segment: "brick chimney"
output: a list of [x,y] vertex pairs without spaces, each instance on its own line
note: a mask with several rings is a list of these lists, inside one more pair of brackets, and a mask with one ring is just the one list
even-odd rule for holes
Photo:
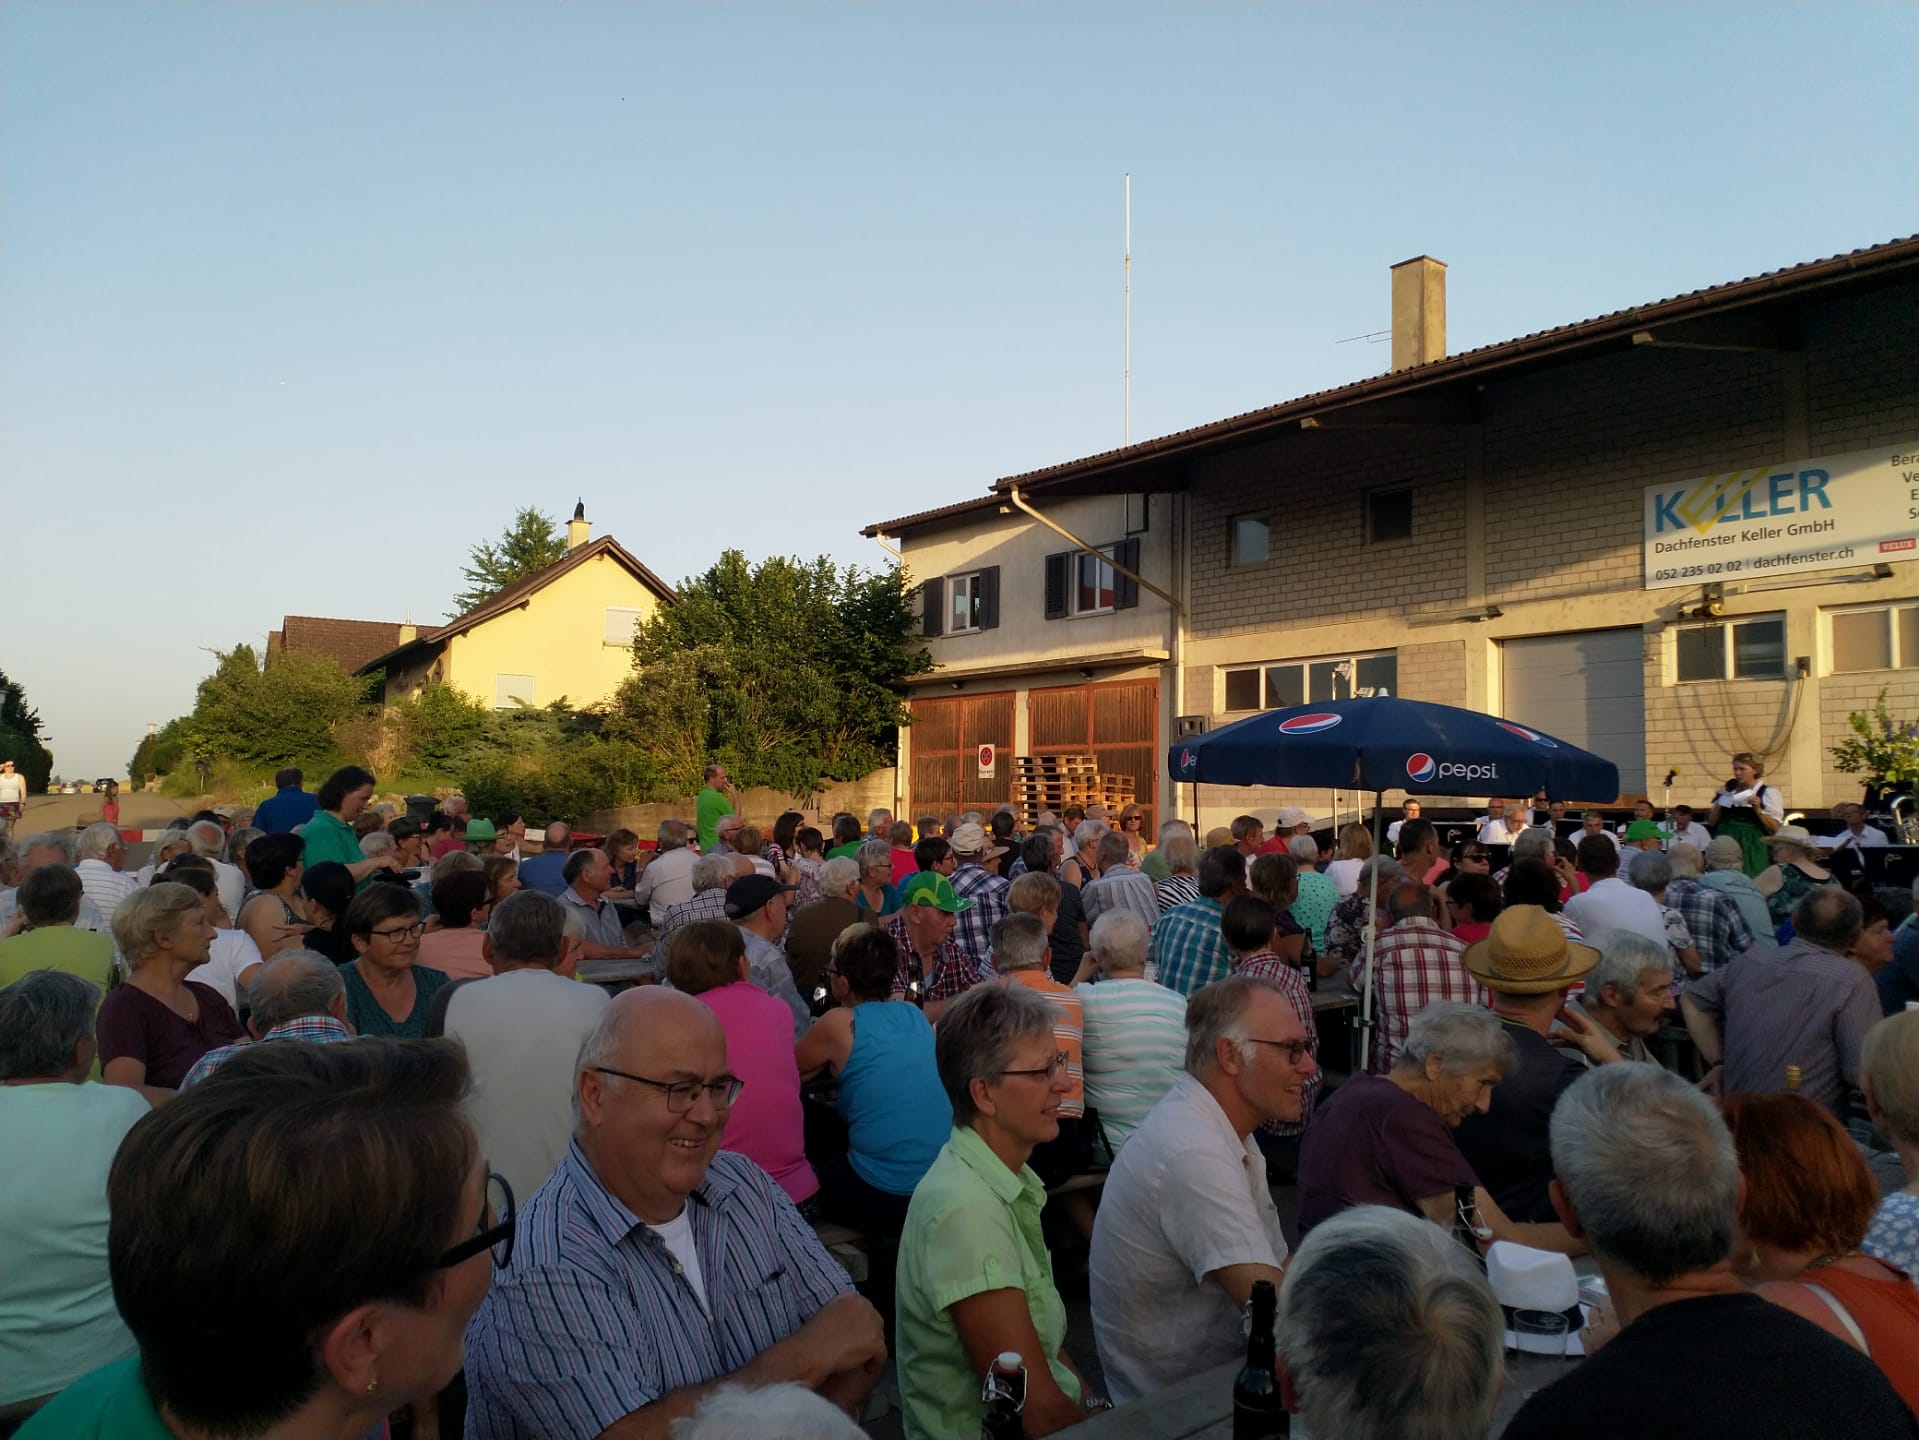
[[566,547],[569,552],[589,543],[592,528],[585,515],[583,501],[577,502],[575,511],[566,528]]
[[1400,371],[1445,357],[1445,264],[1423,254],[1391,267],[1391,370]]

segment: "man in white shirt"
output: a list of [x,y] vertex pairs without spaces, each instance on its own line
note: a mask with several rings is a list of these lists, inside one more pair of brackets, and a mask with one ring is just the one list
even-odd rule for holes
[[1582,836],[1577,847],[1577,869],[1591,882],[1583,892],[1575,895],[1564,905],[1564,915],[1587,937],[1611,930],[1636,932],[1664,945],[1668,939],[1663,909],[1651,895],[1618,878],[1619,852],[1612,836],[1602,833]]
[[1389,846],[1396,846],[1402,826],[1408,821],[1415,820],[1421,817],[1421,801],[1409,798],[1403,802],[1401,818],[1390,823],[1387,829],[1386,838]]
[[1586,837],[1601,836],[1607,839],[1613,846],[1616,854],[1620,848],[1619,838],[1605,827],[1604,817],[1599,811],[1586,811],[1582,816],[1582,830],[1576,843],[1582,842]]
[[1094,1228],[1089,1275],[1096,1344],[1111,1396],[1117,1404],[1132,1401],[1244,1351],[1240,1317],[1257,1280],[1280,1284],[1287,1248],[1254,1131],[1267,1120],[1299,1121],[1304,1086],[1317,1069],[1310,1042],[1284,993],[1269,980],[1235,974],[1199,989],[1188,1001],[1187,1072],[1157,1104],[1121,1150],[1107,1180]]
[[1522,800],[1508,800],[1503,803],[1500,813],[1494,815],[1481,827],[1477,839],[1480,844],[1510,844],[1528,828],[1526,807]]
[[648,905],[650,921],[656,928],[662,923],[667,910],[693,898],[692,869],[701,856],[689,843],[689,827],[682,821],[669,819],[662,822],[657,833],[657,849],[637,878],[634,891],[635,903]]
[[1676,805],[1671,810],[1672,831],[1669,847],[1684,844],[1691,845],[1703,854],[1712,837],[1711,832],[1697,821],[1692,807],[1685,805]]
[[503,900],[492,913],[482,951],[497,972],[489,978],[457,982],[441,990],[427,1029],[461,1040],[467,1051],[474,1085],[466,1105],[491,1166],[504,1176],[523,1205],[539,1189],[569,1148],[573,1123],[571,1108],[573,1068],[581,1043],[598,1022],[610,1000],[600,987],[573,981],[574,963],[566,958],[565,912],[559,901],[537,890],[521,890]]
[[79,858],[76,868],[85,891],[109,925],[120,902],[138,886],[135,877],[122,873],[126,855],[126,847],[117,827],[109,823],[101,822],[88,827],[80,835],[76,847]]
[[1834,808],[1834,815],[1845,823],[1846,828],[1831,839],[1830,848],[1836,851],[1887,847],[1890,841],[1883,831],[1866,823],[1866,813],[1861,805],[1854,803],[1844,803]]
[[194,853],[207,859],[214,868],[220,902],[230,921],[236,916],[244,900],[246,883],[243,871],[219,858],[228,838],[219,823],[211,821],[198,821],[188,827],[187,834]]
[[[24,837],[19,845],[19,878],[44,865],[61,864],[74,867],[76,855],[72,833],[58,831]],[[16,888],[0,892],[0,937],[12,935],[24,928],[25,918],[18,905],[18,892]],[[110,926],[91,897],[86,895],[83,888],[74,928],[111,935]]]

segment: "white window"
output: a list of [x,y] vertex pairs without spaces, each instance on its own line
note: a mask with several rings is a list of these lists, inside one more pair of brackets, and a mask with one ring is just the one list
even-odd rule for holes
[[946,633],[969,633],[981,629],[981,607],[984,591],[983,578],[979,571],[948,577],[948,612]]
[[610,606],[605,608],[603,644],[628,649],[634,644],[636,628],[645,615],[645,611],[637,607]]
[[1886,605],[1829,612],[1831,674],[1919,667],[1919,605]]
[[1360,695],[1389,695],[1397,692],[1397,651],[1363,655],[1280,662],[1228,669],[1225,673],[1225,709],[1229,712],[1279,708],[1353,698]]
[[1075,559],[1075,583],[1072,590],[1072,614],[1079,615],[1111,612],[1115,607],[1117,577],[1111,562],[1116,547],[1105,545],[1096,552],[1080,552]]
[[1234,568],[1266,563],[1269,557],[1269,525],[1265,517],[1235,517],[1230,523],[1231,556],[1230,563]]
[[1682,683],[1730,679],[1783,679],[1787,676],[1786,625],[1783,615],[1770,615],[1681,627],[1675,630],[1675,678]]
[[494,705],[496,709],[531,708],[536,704],[535,677],[528,675],[496,674]]

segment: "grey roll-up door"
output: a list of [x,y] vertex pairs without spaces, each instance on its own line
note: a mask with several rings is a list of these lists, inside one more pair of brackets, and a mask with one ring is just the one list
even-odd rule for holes
[[[1502,641],[1502,717],[1579,745],[1614,762],[1618,767],[1622,794],[1637,794],[1645,791],[1645,748],[1643,632],[1637,627]],[[1596,801],[1613,797],[1577,797]]]

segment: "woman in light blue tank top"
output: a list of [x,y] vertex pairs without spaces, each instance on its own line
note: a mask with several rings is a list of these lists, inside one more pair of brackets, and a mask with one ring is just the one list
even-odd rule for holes
[[917,1004],[890,998],[899,955],[891,937],[869,924],[841,939],[828,974],[838,1006],[813,1023],[796,1050],[803,1078],[830,1071],[839,1081],[838,1108],[849,1130],[849,1154],[821,1170],[821,1210],[825,1219],[874,1235],[898,1238],[912,1191],[950,1135],[953,1113],[937,1071],[933,1028]]

